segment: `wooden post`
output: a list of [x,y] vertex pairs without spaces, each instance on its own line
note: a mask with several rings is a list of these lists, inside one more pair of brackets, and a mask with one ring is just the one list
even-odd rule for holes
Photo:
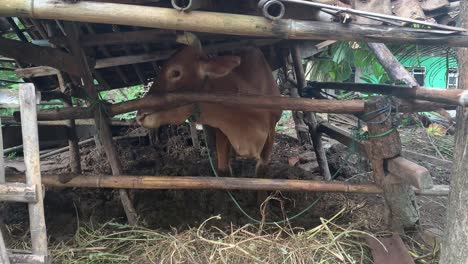
[[45,223],[41,177],[39,154],[39,144],[37,118],[36,96],[34,84],[27,83],[25,84],[20,84],[19,92],[20,104],[22,132],[24,149],[24,160],[26,168],[26,181],[27,185],[36,185],[37,203],[28,203],[30,223],[30,229],[32,244],[32,253],[35,255],[48,256],[47,245],[47,236]]
[[10,264],[10,263],[7,251],[6,246],[4,242],[4,241],[1,228],[0,229],[0,263],[5,264]]
[[[65,28],[71,49],[72,53],[80,66],[82,71],[81,75],[84,86],[89,96],[90,100],[95,100],[95,103],[100,104],[97,90],[94,85],[94,81],[87,58],[83,50],[79,44],[79,32],[76,24],[72,22],[65,23]],[[123,171],[122,165],[118,154],[117,149],[112,140],[112,134],[108,116],[105,110],[101,107],[99,107],[93,112],[96,127],[102,144],[106,153],[107,158],[110,164],[113,176],[122,175]],[[124,189],[119,189],[119,195],[128,221],[130,225],[137,225],[137,215],[126,190]]]
[[[294,127],[296,131],[296,134],[300,144],[302,145],[306,144],[310,144],[312,143],[309,133],[308,135],[307,127],[304,121],[303,116],[303,112],[301,111],[292,111],[292,115],[295,126]],[[285,79],[288,79],[288,67],[289,63],[288,59],[289,57],[284,56],[282,57],[283,61],[283,71],[285,75]],[[297,86],[293,86],[290,90],[290,96],[294,98],[298,98],[300,97],[298,88]]]
[[[71,119],[64,121],[66,122],[68,142],[69,148],[69,160],[71,172],[76,174],[80,174],[82,173],[80,153],[79,154],[78,137],[76,131],[75,119]],[[65,95],[65,85],[63,77],[61,72],[58,72],[57,77],[59,81],[60,87],[61,92],[63,93],[65,98],[62,101],[64,108],[73,108],[72,98]]]
[[[440,263],[463,264],[468,260],[468,165],[468,108],[464,107],[459,107],[457,113],[457,120],[454,159],[451,179],[446,228],[441,254]],[[468,48],[460,48],[458,51],[458,61],[460,77],[459,86],[460,89],[468,90]],[[460,0],[460,20],[463,27],[468,28],[468,0]]]
[[5,182],[5,168],[4,157],[3,140],[2,130],[2,126],[1,117],[0,119],[0,184],[6,183]]
[[[402,183],[390,175],[386,175],[384,168],[386,160],[396,157],[401,153],[401,143],[398,131],[394,131],[387,133],[393,129],[392,120],[388,112],[384,112],[369,120],[366,120],[369,134],[371,137],[366,149],[367,155],[372,167],[374,180],[378,186],[382,187],[386,205],[388,224],[395,230],[401,232],[406,228],[413,227],[419,219],[419,214],[416,205],[414,190],[406,183]],[[367,101],[365,105],[365,112],[369,114],[388,106],[388,104],[383,97],[379,97],[371,101]]]
[[[322,144],[321,135],[317,130],[318,125],[315,113],[309,112],[303,112],[304,116],[304,120],[309,129],[309,131],[319,167],[321,175],[323,175],[326,180],[331,180],[331,176],[327,160],[325,151]],[[291,53],[293,61],[294,67],[297,83],[297,89],[302,90],[307,85],[306,83],[304,71],[301,57],[300,50],[297,44],[293,44],[291,48]]]

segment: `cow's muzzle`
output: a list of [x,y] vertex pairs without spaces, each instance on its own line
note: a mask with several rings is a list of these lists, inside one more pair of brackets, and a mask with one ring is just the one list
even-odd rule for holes
[[138,111],[136,117],[136,121],[139,125],[143,126],[144,121],[145,117],[149,115],[150,113],[148,112]]

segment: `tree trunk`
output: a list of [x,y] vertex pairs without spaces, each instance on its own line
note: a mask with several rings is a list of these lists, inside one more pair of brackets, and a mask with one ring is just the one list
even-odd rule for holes
[[[446,228],[441,254],[441,259],[440,263],[458,264],[467,263],[468,259],[468,165],[468,109],[463,107],[459,107],[457,113],[457,122],[455,146],[454,159],[449,199],[449,203]],[[468,48],[462,48],[458,50],[458,61],[460,77],[459,88],[461,89],[468,90]],[[468,28],[468,0],[462,0],[460,8],[460,20],[463,27]]]

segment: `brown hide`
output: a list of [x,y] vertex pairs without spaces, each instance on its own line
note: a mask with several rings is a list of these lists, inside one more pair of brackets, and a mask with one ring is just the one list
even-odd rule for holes
[[[177,92],[188,92],[266,95],[281,95],[273,76],[271,70],[261,51],[255,48],[246,48],[236,56],[222,56],[208,59],[196,46],[188,46],[168,60],[159,77],[150,89],[149,94]],[[268,162],[274,140],[275,126],[281,115],[281,110],[275,111],[234,106],[225,106],[217,104],[199,103],[199,114],[196,118],[197,123],[205,124],[216,128],[216,142],[218,157],[218,168],[221,173],[229,174],[230,169],[228,157],[229,157],[230,146],[241,156],[258,160],[257,166],[264,165]],[[137,122],[145,127],[154,128],[167,124],[180,124],[196,112],[195,104],[180,107],[157,112],[145,111],[139,111],[137,115]]]

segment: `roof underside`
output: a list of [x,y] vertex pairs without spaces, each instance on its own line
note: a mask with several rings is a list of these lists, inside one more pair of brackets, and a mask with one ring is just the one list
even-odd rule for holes
[[[157,75],[158,69],[167,57],[168,51],[176,50],[183,45],[175,41],[177,32],[168,30],[143,28],[139,27],[105,24],[77,23],[80,33],[80,41],[85,51],[86,55],[96,62],[94,76],[98,83],[100,90],[114,89],[148,83]],[[31,42],[37,45],[53,47],[68,51],[63,21],[41,20],[26,18],[7,18],[0,21],[0,31],[2,35],[9,34],[14,34],[18,40]],[[212,0],[213,7],[205,10],[230,13],[240,13],[252,15],[261,15],[256,9],[257,0],[232,1]],[[428,20],[434,19],[440,23],[453,25],[457,2],[452,0],[450,5],[424,11]],[[241,41],[253,40],[254,38],[224,35],[206,34],[197,34],[204,47]],[[97,2],[111,2],[166,7],[171,7],[170,1],[146,0],[93,0]],[[34,77],[32,80],[41,91],[50,90],[58,88],[58,82],[55,76]],[[346,6],[348,1],[321,0],[316,2],[334,3],[340,5]],[[18,62],[16,66],[23,68],[37,66]],[[287,13],[288,18],[296,18],[294,13]],[[274,44],[265,40],[262,45],[266,46]],[[307,19],[301,13],[297,19]],[[267,53],[272,54],[272,49],[266,49]]]

